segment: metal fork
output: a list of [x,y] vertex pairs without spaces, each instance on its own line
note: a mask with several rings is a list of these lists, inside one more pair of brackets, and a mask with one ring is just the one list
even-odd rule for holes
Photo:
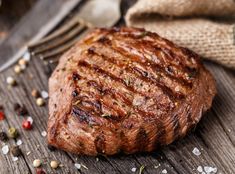
[[75,16],[64,25],[60,28],[50,35],[42,39],[38,42],[34,44],[28,46],[28,49],[33,56],[38,57],[43,60],[46,61],[50,60],[48,61],[51,63],[57,62],[58,55],[60,55],[66,51],[74,45],[77,41],[80,38],[86,33],[87,33],[89,29],[93,27],[90,23],[86,22],[79,17]]
[[[112,26],[119,20],[120,16],[120,0],[114,0],[110,1],[102,0],[89,0],[85,5],[77,14],[66,22],[63,26],[58,29],[53,33],[35,43],[28,46],[28,49],[33,56],[38,57],[43,60],[52,63],[57,62],[60,54],[61,55],[70,48],[82,37],[92,28],[96,26],[108,27]],[[103,11],[99,11],[99,15],[95,14],[91,14],[95,12],[100,9],[96,9],[97,5],[102,7]],[[105,9],[104,6],[108,6]]]

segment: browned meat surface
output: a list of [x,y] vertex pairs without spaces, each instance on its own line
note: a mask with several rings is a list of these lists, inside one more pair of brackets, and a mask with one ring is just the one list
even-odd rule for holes
[[198,123],[203,113],[211,107],[212,100],[216,92],[214,79],[201,63],[198,55],[187,49],[178,46],[167,40],[162,38],[156,34],[140,29],[128,28],[97,29],[91,33],[61,57],[59,64],[51,77],[49,81],[49,92],[50,96],[49,105],[48,138],[49,144],[66,151],[78,154],[95,155],[100,154],[111,155],[121,152],[129,154],[144,151],[152,151],[162,145],[166,145],[181,137],[185,136],[190,129]]

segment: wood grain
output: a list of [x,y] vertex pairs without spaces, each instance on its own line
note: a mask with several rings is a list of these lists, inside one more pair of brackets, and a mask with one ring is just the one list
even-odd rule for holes
[[[21,136],[19,137],[24,143],[20,146],[24,154],[17,162],[13,162],[10,154],[4,155],[0,151],[0,174],[7,174],[36,173],[32,164],[33,160],[37,158],[44,159],[45,164],[42,166],[47,173],[70,173],[99,174],[103,173],[126,174],[134,174],[131,170],[133,167],[137,168],[136,174],[142,165],[146,166],[143,172],[144,174],[161,173],[164,168],[171,174],[196,174],[198,166],[211,166],[219,168],[217,173],[235,174],[235,133],[235,121],[234,117],[235,109],[235,72],[209,62],[205,62],[207,67],[209,68],[216,79],[217,85],[218,93],[214,101],[212,109],[204,116],[194,131],[182,139],[177,141],[170,145],[162,148],[155,152],[147,154],[138,154],[125,156],[121,155],[110,157],[96,157],[79,156],[58,150],[54,152],[50,152],[47,148],[46,138],[41,136],[41,132],[46,130],[47,125],[48,111],[47,107],[39,107],[35,104],[35,100],[30,94],[32,89],[43,90],[47,90],[47,81],[50,73],[54,69],[55,65],[45,65],[41,60],[33,58],[25,72],[19,75],[15,75],[12,68],[1,74],[0,75],[0,103],[4,106],[7,119],[0,122],[0,129],[6,131],[11,125],[19,130]],[[26,104],[29,113],[34,119],[33,129],[30,131],[26,131],[21,128],[21,123],[24,118],[17,116],[13,110],[13,103]],[[19,85],[10,89],[5,82],[7,76],[12,76],[16,78]],[[65,166],[55,170],[50,168],[49,163],[50,160],[58,160]],[[121,5],[124,14],[128,6],[134,2],[126,0]],[[81,163],[88,167],[88,170],[84,168],[78,170],[74,167],[74,163]],[[10,53],[3,50],[7,43],[6,41],[4,45],[0,45],[1,54],[3,58]],[[201,155],[197,156],[192,153],[194,146],[201,150]],[[15,144],[16,140],[11,140],[6,143],[10,146]],[[16,33],[15,36],[9,40],[20,38]],[[118,25],[123,25],[123,19],[121,19]],[[30,156],[25,154],[31,150]]]

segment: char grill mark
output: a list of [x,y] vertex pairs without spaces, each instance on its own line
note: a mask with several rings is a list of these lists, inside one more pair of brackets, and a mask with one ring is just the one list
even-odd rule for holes
[[[161,50],[167,50],[166,54],[167,53],[170,53],[175,59],[176,57],[178,61],[174,63],[179,63],[182,67],[186,68],[187,67],[193,67],[195,68],[199,66],[197,65],[201,65],[198,55],[197,55],[188,49],[187,48],[179,47],[178,45],[178,47],[171,42],[167,40],[160,37],[159,35],[151,33],[152,32],[142,31],[143,32],[136,30],[131,33],[123,31],[118,33],[115,33],[117,36],[121,36],[121,40],[125,39],[126,38],[131,38],[136,41],[136,39],[142,39],[141,42],[146,42],[146,46],[147,44],[151,46],[157,47]],[[113,33],[113,32],[107,32],[106,34],[107,36],[111,34],[109,33]],[[170,50],[175,49],[174,52]],[[141,36],[143,37],[138,37]]]
[[[103,44],[104,49],[109,49],[115,53],[120,55],[116,57],[119,58],[119,56],[123,58],[128,59],[137,63],[144,67],[151,67],[153,72],[160,76],[164,76],[172,79],[176,81],[182,85],[189,87],[191,87],[191,83],[188,78],[189,77],[185,77],[186,72],[180,73],[181,77],[175,77],[179,74],[176,74],[176,71],[179,72],[177,67],[175,67],[171,65],[166,65],[166,67],[163,67],[160,65],[155,61],[151,60],[151,58],[148,58],[152,56],[152,55],[150,52],[148,55],[142,56],[131,53],[130,53],[133,48],[134,47],[129,47],[127,48],[131,50],[126,52],[127,46],[117,46],[121,43],[117,42],[117,43],[110,42],[106,42],[99,45],[102,46]],[[98,52],[102,52],[102,48],[101,51],[99,48]],[[97,43],[100,43],[98,39]],[[135,50],[134,50],[135,52],[137,51]],[[158,48],[153,48],[156,49]]]
[[[122,61],[117,60],[113,57],[110,58],[110,57],[103,54],[96,53],[94,49],[92,56],[91,54],[89,57],[89,58],[93,58],[95,56],[96,59],[101,58],[106,61],[113,65],[118,67],[121,69],[125,70],[130,73],[134,74],[143,81],[147,82],[148,83],[153,83],[157,86],[162,89],[163,92],[166,92],[164,93],[170,96],[168,97],[175,98],[183,98],[184,96],[184,94],[180,92],[176,92],[171,89],[165,84],[158,79],[160,78],[159,76],[155,77],[157,75],[154,75],[147,70],[146,66],[142,67],[143,69],[138,68],[138,67],[131,64],[123,63],[120,62]],[[187,91],[188,89],[187,87],[183,86],[181,87],[186,90],[183,91]]]
[[[176,71],[177,69],[177,74],[173,72],[171,72],[175,74],[173,75],[181,78],[187,82],[188,80],[186,76],[185,78],[185,74],[188,73],[186,67],[188,67],[189,66],[181,63],[185,61],[183,57],[184,56],[181,56],[172,52],[167,46],[169,43],[163,44],[165,45],[162,44],[151,42],[147,40],[135,40],[131,39],[131,40],[127,37],[120,36],[120,34],[116,34],[118,35],[113,37],[116,39],[112,41],[113,46],[114,44],[117,50],[117,48],[121,50],[121,52],[126,51],[129,53],[133,54],[135,51],[135,56],[137,53],[140,57],[143,56],[147,59],[152,60],[148,58],[154,55],[156,59],[157,60],[153,62],[156,64],[156,63],[161,67],[162,67],[164,72],[164,67],[170,66],[175,67]],[[171,61],[173,60],[179,60],[177,61]],[[158,64],[158,62],[160,63],[162,64]]]
[[[94,72],[97,72],[108,77],[110,77],[114,79],[115,80],[120,82],[126,86],[126,88],[129,88],[131,92],[134,92],[134,88],[131,86],[126,85],[126,83],[121,79],[115,76],[111,75],[109,75],[110,73],[105,71],[101,69],[95,65],[92,65],[87,62],[83,60],[78,63],[80,66],[84,66],[89,69],[93,69],[97,70]],[[126,104],[130,106],[133,106],[132,101],[128,100],[130,99],[125,98],[123,94],[121,94],[113,89],[114,90],[107,90],[110,91],[112,93],[113,93],[114,96],[117,95],[122,99],[123,99],[122,101]],[[152,115],[148,112],[145,112],[140,110],[137,111],[139,112],[143,112],[141,113],[145,116]],[[144,95],[143,97],[148,97]],[[116,92],[113,92],[114,91]]]

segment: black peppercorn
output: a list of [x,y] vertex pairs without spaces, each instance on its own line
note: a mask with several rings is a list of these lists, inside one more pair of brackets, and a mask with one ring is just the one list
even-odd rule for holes
[[18,115],[23,116],[27,115],[28,112],[25,106],[24,105],[18,109]]
[[55,151],[57,149],[53,146],[49,145],[47,146],[50,151]]
[[20,156],[22,152],[21,151],[19,147],[20,146],[14,146],[11,148],[11,152],[14,157],[16,157]]
[[13,107],[14,107],[14,111],[18,112],[16,111],[18,111],[18,108],[19,110],[21,106],[19,105],[21,104],[15,103]]
[[72,93],[72,96],[75,97],[78,95],[78,91],[76,90],[75,89]]
[[80,78],[80,75],[75,72],[74,72],[72,76],[73,80],[75,81],[80,80],[81,76]]
[[6,133],[4,132],[0,132],[0,140],[4,142],[6,142],[8,139],[8,137]]

